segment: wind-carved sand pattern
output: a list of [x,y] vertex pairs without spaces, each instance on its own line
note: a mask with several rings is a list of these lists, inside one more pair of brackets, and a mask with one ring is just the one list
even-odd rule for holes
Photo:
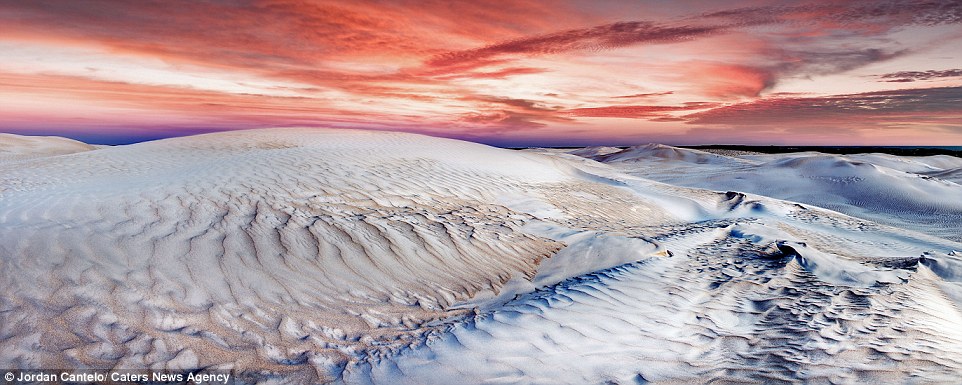
[[[90,148],[51,141],[41,155],[22,148],[0,162],[0,368],[229,369],[255,382],[379,384],[832,383],[953,383],[962,377],[962,244],[950,234],[962,231],[949,196],[927,213],[950,219],[915,228],[898,227],[908,218],[896,209],[888,221],[825,210],[833,200],[799,203],[731,191],[710,191],[644,179],[646,172],[666,179],[671,170],[695,173],[699,163],[747,173],[767,161],[753,155],[680,154],[646,160],[634,153],[602,148],[575,153],[514,151],[411,134],[317,129],[274,129],[212,134],[107,148]],[[922,174],[934,193],[960,191],[956,183],[937,175],[953,175],[954,158],[918,160],[878,157],[866,175]],[[838,177],[839,172],[819,172],[819,159],[773,164],[813,176]],[[887,202],[846,202],[846,207],[883,208]],[[831,160],[832,169],[863,169]]]

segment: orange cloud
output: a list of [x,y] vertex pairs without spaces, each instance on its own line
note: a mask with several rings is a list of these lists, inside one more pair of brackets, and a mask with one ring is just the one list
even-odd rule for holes
[[717,103],[709,103],[689,102],[682,106],[635,105],[619,106],[611,106],[573,109],[567,112],[575,116],[590,117],[632,118],[657,119],[663,121],[674,121],[673,116],[670,112],[698,110],[706,109],[717,106]]
[[709,97],[725,99],[744,97],[756,97],[774,85],[776,80],[776,74],[771,70],[743,65],[711,62],[696,62],[685,62],[679,65],[679,75],[676,79],[680,82],[688,83],[691,90]]

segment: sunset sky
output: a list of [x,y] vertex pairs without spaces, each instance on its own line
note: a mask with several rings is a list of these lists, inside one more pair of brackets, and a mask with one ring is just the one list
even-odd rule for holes
[[0,0],[0,132],[35,135],[60,135],[96,143],[122,143],[221,130],[281,126],[319,126],[411,131],[505,146],[663,143],[694,144],[962,145],[962,1],[665,1],[174,1]]

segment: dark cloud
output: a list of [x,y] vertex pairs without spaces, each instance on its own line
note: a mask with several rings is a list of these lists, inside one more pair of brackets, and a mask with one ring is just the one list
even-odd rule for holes
[[774,51],[773,55],[777,56],[779,63],[776,67],[779,72],[786,74],[825,75],[848,71],[874,63],[885,61],[901,56],[910,51],[904,49],[892,51],[876,48],[866,48],[864,49],[800,50],[780,50]]
[[941,1],[856,1],[852,2],[842,1],[824,1],[792,6],[771,6],[747,7],[702,14],[698,18],[722,20],[734,26],[754,26],[786,23],[819,27],[833,26],[840,27],[847,27],[854,31],[875,31],[908,25],[923,25],[927,26],[958,23],[962,22],[962,1],[957,0]]
[[962,118],[962,87],[933,88],[898,90],[815,97],[793,97],[761,99],[756,101],[731,105],[686,115],[689,123],[698,124],[722,124],[736,126],[759,125],[757,126],[776,125],[789,126],[800,123],[821,122],[847,127],[855,126],[870,127],[876,124],[888,122],[941,123],[959,125]]
[[903,71],[879,75],[878,78],[885,82],[907,82],[920,81],[944,78],[957,77],[962,77],[962,69],[949,69],[945,70],[910,71]]
[[962,22],[962,1],[952,0],[939,0],[935,1],[868,1],[854,2],[852,6],[834,13],[837,8],[830,2],[824,6],[829,13],[829,19],[841,22],[862,21],[868,21],[873,22],[886,21],[893,25],[902,24],[907,25],[929,25],[952,24]]
[[444,67],[486,60],[504,55],[541,55],[583,50],[596,50],[609,49],[644,43],[665,43],[689,40],[719,32],[720,27],[688,25],[671,26],[642,21],[632,21],[615,23],[580,29],[574,29],[550,34],[528,37],[504,42],[475,49],[449,52],[435,56],[426,62],[427,66]]

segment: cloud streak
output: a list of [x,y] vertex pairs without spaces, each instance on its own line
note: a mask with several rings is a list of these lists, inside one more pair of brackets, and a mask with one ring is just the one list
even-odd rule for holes
[[962,77],[962,69],[948,69],[946,70],[909,71],[902,71],[880,75],[878,77],[880,81],[897,83],[902,82],[906,82],[923,81],[937,79]]
[[663,25],[645,21],[632,21],[607,24],[589,28],[575,29],[554,33],[517,39],[474,49],[448,52],[433,57],[425,63],[432,67],[444,67],[509,55],[525,55],[530,56],[556,54],[574,51],[599,51],[645,43],[651,44],[681,42],[720,32],[721,27],[686,25],[677,26]]

